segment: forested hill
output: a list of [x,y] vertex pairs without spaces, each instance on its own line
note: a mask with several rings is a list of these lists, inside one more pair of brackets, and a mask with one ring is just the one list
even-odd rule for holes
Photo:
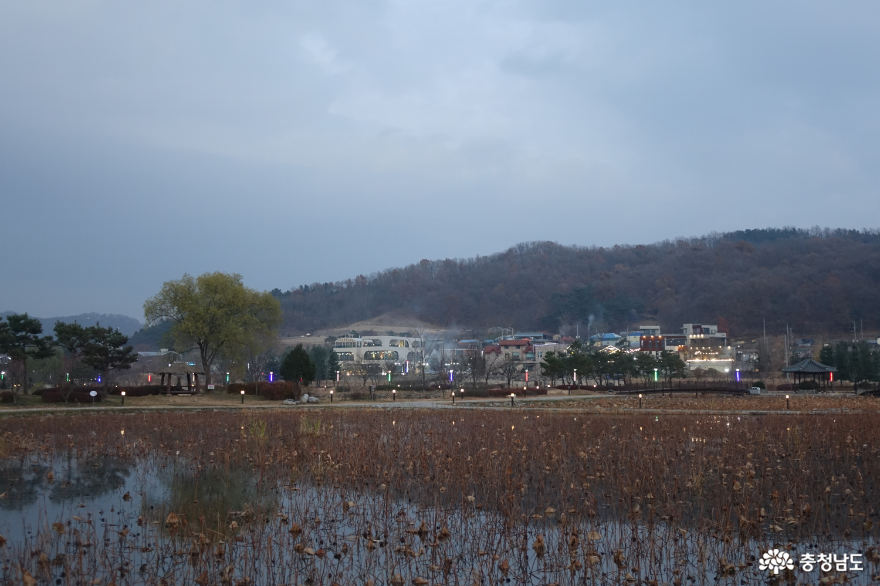
[[727,323],[733,336],[758,333],[765,318],[768,331],[781,331],[787,322],[803,335],[845,331],[861,319],[866,330],[880,329],[880,231],[782,228],[741,231],[646,245],[603,247],[564,246],[551,242],[523,243],[497,254],[463,260],[426,261],[343,282],[307,285],[288,292],[274,291],[284,310],[284,333],[293,333],[352,323],[395,310],[410,312],[415,318],[440,325],[483,328],[500,326],[557,332],[578,323],[582,329],[592,320],[591,332],[637,327],[639,321],[656,320],[667,331],[678,331],[682,323]]

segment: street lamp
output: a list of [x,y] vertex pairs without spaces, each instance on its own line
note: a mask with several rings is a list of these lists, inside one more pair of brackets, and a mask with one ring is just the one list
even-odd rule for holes
[[243,388],[240,392],[241,396],[241,404],[244,404],[245,391]]
[[642,406],[642,395],[641,392],[638,396],[639,400],[639,407],[641,410]]
[[451,392],[452,402],[453,406],[455,403],[455,393],[454,388]]
[[393,389],[392,392],[393,397],[393,401],[396,401],[396,393],[397,393],[396,389]]
[[121,405],[124,406],[126,393],[125,391],[121,391],[121,399],[122,397]]
[[330,389],[330,400],[331,404],[333,402],[333,398],[334,390],[332,389]]
[[789,407],[789,398],[790,398],[788,394],[787,393],[785,397],[786,399],[786,408],[788,411]]
[[515,406],[514,405],[515,393],[511,393],[510,397],[511,399],[511,407]]
[[654,370],[654,387],[656,390],[658,379],[658,368],[655,367]]

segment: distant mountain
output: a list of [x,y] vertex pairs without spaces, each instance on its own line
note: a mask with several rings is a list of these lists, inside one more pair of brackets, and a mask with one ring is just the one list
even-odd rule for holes
[[287,292],[272,291],[283,307],[282,336],[362,321],[393,310],[439,326],[539,328],[551,331],[615,331],[639,326],[639,322],[658,322],[666,332],[678,332],[683,322],[727,324],[731,335],[756,334],[766,325],[769,333],[783,331],[787,322],[800,334],[851,331],[853,321],[862,321],[866,330],[880,329],[880,230],[784,229],[749,230],[642,245],[599,247],[563,246],[553,242],[521,243],[501,253],[468,259],[424,260],[414,264],[340,282],[305,285]]
[[168,321],[164,321],[150,327],[145,327],[139,330],[129,337],[129,344],[133,346],[135,351],[157,351],[163,348],[169,348],[173,347],[173,341],[167,336],[174,322]]
[[[124,315],[116,314],[102,314],[91,312],[93,313],[85,313],[73,316],[42,318],[37,317],[40,321],[43,327],[44,334],[49,335],[53,335],[54,328],[56,321],[60,321],[68,323],[75,322],[87,327],[92,326],[99,322],[102,327],[112,327],[118,330],[127,336],[130,336],[143,327],[142,323],[136,319]],[[0,317],[5,317],[11,314],[18,313],[13,311],[7,311],[5,312],[0,312]]]

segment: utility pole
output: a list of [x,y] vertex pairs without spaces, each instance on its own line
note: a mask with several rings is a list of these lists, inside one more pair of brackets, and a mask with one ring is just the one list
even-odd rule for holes
[[[789,341],[790,343],[789,337],[790,335],[788,322],[786,325],[785,346],[784,350],[785,354],[785,366],[788,367],[789,365]],[[788,382],[790,377],[789,373],[786,373],[786,379]]]

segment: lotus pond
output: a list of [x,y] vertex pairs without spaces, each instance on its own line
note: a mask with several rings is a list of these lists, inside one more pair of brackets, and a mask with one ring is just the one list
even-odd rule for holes
[[[0,422],[0,584],[109,585],[147,584],[176,585],[415,585],[662,584],[871,583],[880,572],[875,525],[880,504],[880,418],[879,414],[730,416],[552,413],[512,411],[330,410],[281,409],[269,412],[138,413],[9,418]],[[787,553],[795,562],[805,554],[860,555],[862,570],[782,569],[777,576],[759,567],[762,554],[773,547]]]

